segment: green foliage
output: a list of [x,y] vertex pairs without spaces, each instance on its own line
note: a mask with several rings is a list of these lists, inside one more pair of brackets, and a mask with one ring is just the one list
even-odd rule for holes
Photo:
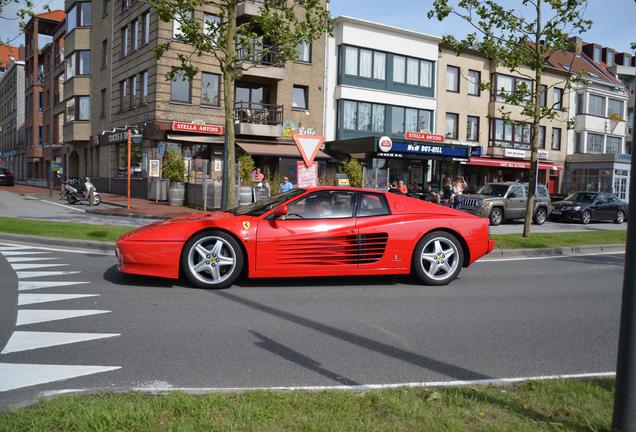
[[363,182],[363,168],[361,163],[356,159],[351,158],[340,163],[340,167],[343,172],[348,175],[350,181],[350,185],[354,187],[361,187]]
[[241,155],[238,159],[239,169],[239,174],[241,181],[242,185],[251,185],[251,174],[255,169],[255,164],[253,158],[249,155]]
[[167,179],[172,183],[176,182],[181,183],[185,181],[185,163],[181,154],[174,150],[171,149],[166,152],[162,166],[163,177]]
[[275,195],[280,193],[280,187],[282,180],[283,176],[278,172],[272,172],[274,173],[269,173],[267,177],[266,176],[266,180],[270,186],[270,190],[272,195]]
[[[114,241],[126,232],[136,228],[129,226],[102,225],[58,222],[23,219],[19,219],[4,217],[0,217],[0,232],[26,235],[50,237],[71,238],[88,240],[109,241]],[[0,432],[2,423],[0,419]]]

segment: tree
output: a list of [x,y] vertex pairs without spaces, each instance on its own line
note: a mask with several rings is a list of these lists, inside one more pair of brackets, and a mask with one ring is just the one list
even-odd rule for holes
[[[25,21],[34,17],[36,13],[34,9],[35,5],[33,0],[0,0],[0,23],[11,21],[20,20],[20,32],[11,38],[7,39],[0,39],[0,46],[9,45],[19,37],[23,31],[26,23]],[[7,6],[13,6],[17,7],[17,11],[7,11]],[[45,12],[51,11],[49,5],[43,5],[42,8]]]
[[[175,41],[190,45],[189,52],[180,52],[176,55],[180,66],[173,67],[166,77],[169,81],[182,74],[190,80],[197,74],[198,69],[193,63],[193,58],[211,54],[216,60],[222,72],[225,122],[225,156],[223,184],[225,200],[222,204],[224,209],[233,206],[235,194],[235,183],[227,179],[235,179],[235,154],[234,147],[235,139],[234,116],[234,83],[248,68],[260,66],[265,58],[272,59],[280,66],[287,62],[298,58],[298,44],[310,42],[331,31],[332,25],[328,10],[323,5],[321,0],[264,0],[260,6],[259,15],[246,22],[238,23],[236,9],[241,0],[148,0],[164,22],[175,20],[180,26],[181,31]],[[220,18],[218,22],[202,22],[194,18],[192,11],[203,8],[215,9]],[[171,41],[159,45],[156,49],[158,59],[171,49]]]
[[[500,66],[533,81],[533,87],[520,82],[512,95],[492,87],[490,83],[480,83],[480,87],[493,91],[507,103],[522,107],[522,116],[528,118],[532,126],[531,159],[528,194],[523,237],[529,237],[532,218],[538,168],[537,152],[539,136],[539,126],[542,119],[552,120],[567,110],[563,105],[559,108],[557,103],[541,107],[541,88],[543,72],[546,61],[553,53],[572,49],[573,44],[569,35],[583,33],[591,28],[592,22],[584,17],[588,0],[514,0],[516,8],[505,9],[497,0],[456,0],[454,5],[450,5],[448,0],[435,0],[432,10],[427,13],[429,18],[436,17],[440,22],[452,14],[464,20],[472,30],[464,39],[458,40],[452,36],[444,36],[443,42],[451,46],[459,54],[469,48],[475,49],[491,60],[495,67]],[[565,95],[570,89],[579,77],[571,74],[563,83]],[[510,121],[509,113],[502,106],[500,109],[505,121]],[[530,70],[533,75],[523,74],[526,68]]]

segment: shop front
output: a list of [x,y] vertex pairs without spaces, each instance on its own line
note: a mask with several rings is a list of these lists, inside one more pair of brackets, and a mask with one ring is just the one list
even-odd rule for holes
[[567,167],[565,179],[565,191],[569,193],[579,191],[609,192],[617,195],[621,200],[629,201],[629,189],[631,169],[631,155],[627,154],[575,154],[567,157],[566,166]]

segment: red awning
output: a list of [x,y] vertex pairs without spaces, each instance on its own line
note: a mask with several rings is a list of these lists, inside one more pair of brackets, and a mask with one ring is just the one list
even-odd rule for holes
[[[510,159],[500,159],[484,157],[471,157],[470,160],[465,164],[469,165],[486,166],[502,168],[529,169],[530,167],[530,161]],[[552,162],[539,162],[539,169],[549,170],[550,169],[557,169]]]

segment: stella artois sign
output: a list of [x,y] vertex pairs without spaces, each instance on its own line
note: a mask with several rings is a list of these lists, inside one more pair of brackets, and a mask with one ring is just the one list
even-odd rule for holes
[[194,123],[174,122],[172,124],[172,131],[178,131],[196,133],[216,135],[224,135],[224,127],[217,125],[210,125]]
[[434,134],[430,133],[414,132],[405,132],[405,139],[409,140],[420,141],[430,142],[441,143],[445,142],[445,138],[444,135]]

